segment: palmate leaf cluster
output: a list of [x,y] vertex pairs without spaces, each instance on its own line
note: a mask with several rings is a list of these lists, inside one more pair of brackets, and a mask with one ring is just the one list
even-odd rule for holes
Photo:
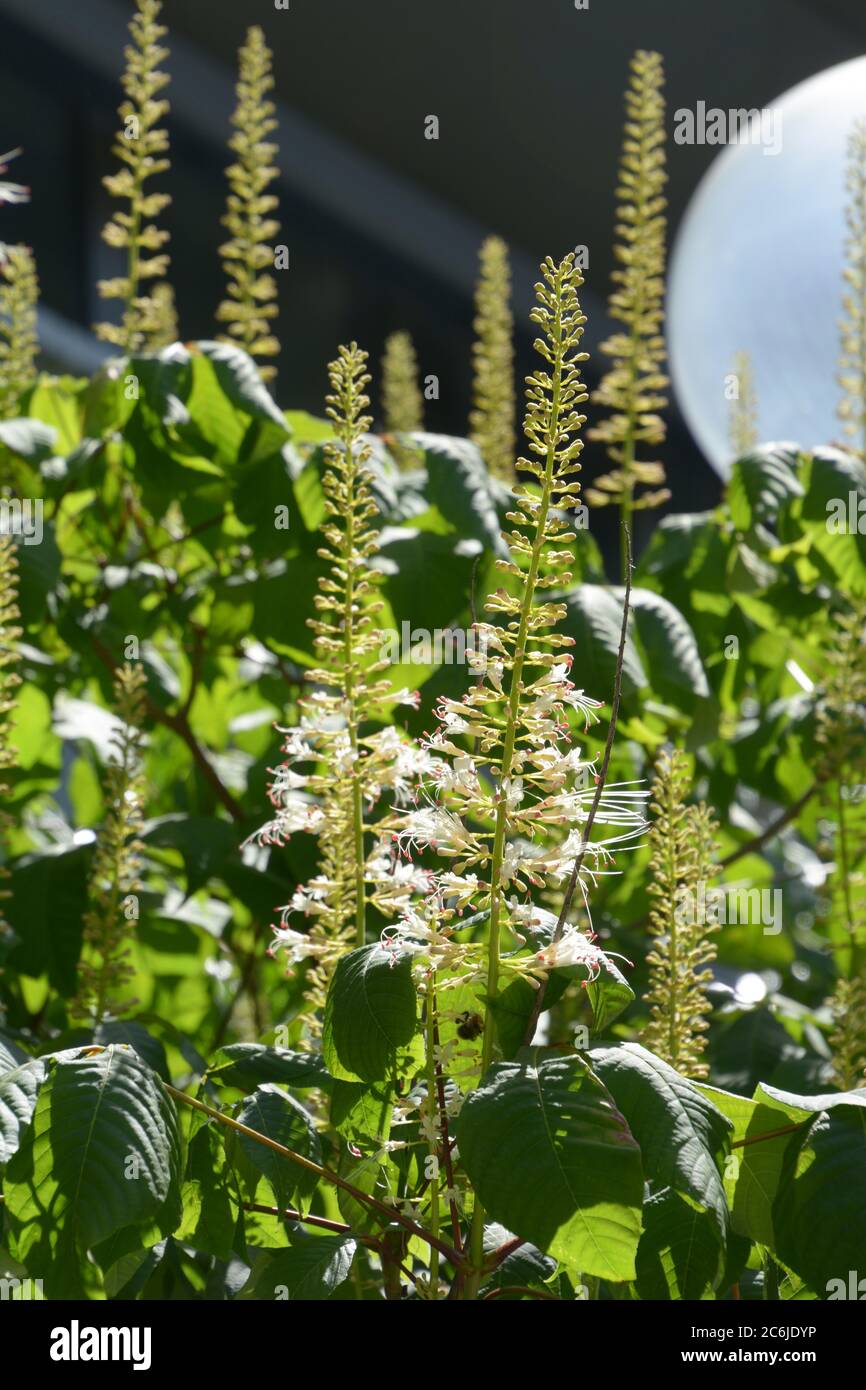
[[[20,375],[15,418],[0,424],[5,531],[0,535],[4,918],[0,949],[0,1252],[14,1277],[42,1279],[47,1298],[378,1300],[459,1298],[671,1300],[833,1297],[864,1249],[862,1105],[862,640],[866,547],[859,527],[827,525],[841,498],[866,510],[864,460],[844,449],[749,445],[711,512],[666,516],[636,557],[623,633],[624,589],[611,585],[592,533],[578,526],[581,433],[599,420],[584,388],[579,272],[571,256],[543,262],[533,315],[537,363],[526,383],[525,444],[511,495],[494,475],[497,444],[410,430],[413,468],[402,468],[396,429],[373,433],[367,353],[352,342],[335,353],[322,418],[277,403],[245,342],[171,343],[164,293],[155,331],[130,320],[124,355],[86,381]],[[650,282],[663,272],[660,63],[644,53],[635,64],[623,172],[624,336],[611,363],[640,365],[641,392],[605,403],[622,472],[658,426],[660,298],[634,312],[639,222]],[[729,903],[742,888],[784,892],[778,930],[760,914],[682,924],[671,909],[710,879]],[[131,69],[141,87],[161,65],[155,7],[141,0]],[[487,277],[502,363],[509,361],[502,262]],[[473,645],[452,661],[433,638],[471,632]],[[24,500],[39,502],[39,543],[24,528]],[[498,444],[511,430],[505,365]],[[640,830],[646,788],[656,767],[649,831]],[[579,891],[564,914],[564,887],[577,866]],[[622,696],[607,763],[613,693]]]

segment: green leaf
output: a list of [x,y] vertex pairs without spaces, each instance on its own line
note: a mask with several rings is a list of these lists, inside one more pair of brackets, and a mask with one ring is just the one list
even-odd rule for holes
[[317,444],[334,438],[334,427],[331,421],[314,416],[303,410],[289,410],[284,412],[285,421],[292,434],[295,441],[299,444]]
[[349,1235],[316,1237],[297,1235],[291,1247],[262,1262],[242,1294],[241,1298],[272,1299],[290,1301],[320,1301],[328,1299],[349,1276],[357,1245]]
[[655,1055],[634,1042],[608,1047],[593,1047],[588,1059],[613,1097],[640,1146],[644,1172],[656,1188],[670,1186],[712,1215],[721,1237],[722,1254],[728,1222],[728,1208],[720,1170],[732,1126],[728,1119],[698,1088]]
[[537,1049],[527,1061],[494,1064],[464,1103],[457,1125],[457,1141],[464,1166],[489,1217],[580,1272],[617,1281],[634,1279],[644,1180],[638,1146],[609,1092],[578,1057],[540,1059]]
[[665,516],[655,528],[638,567],[637,578],[641,586],[658,589],[687,617],[704,653],[717,651],[716,634],[728,631],[726,617],[732,601],[726,590],[726,573],[731,535],[726,532],[723,522],[715,513],[708,513]]
[[[726,1164],[725,1184],[735,1232],[771,1249],[776,1245],[772,1211],[786,1153],[794,1136],[785,1134],[770,1138],[763,1137],[785,1127],[790,1117],[776,1108],[759,1100],[760,1087],[754,1100],[732,1094],[711,1086],[702,1085],[698,1088],[732,1122],[732,1152]],[[804,1112],[798,1118],[807,1118]]]
[[38,465],[53,456],[58,436],[56,429],[40,420],[33,418],[20,417],[12,420],[0,422],[0,445],[34,465]]
[[19,540],[16,545],[20,579],[19,604],[24,625],[44,622],[47,598],[53,603],[53,595],[59,579],[61,557],[57,544],[53,522],[45,520],[43,524],[43,534],[40,543],[36,545]]
[[863,1254],[866,1249],[866,1109],[861,1105],[843,1105],[821,1114],[788,1148],[773,1207],[778,1259],[801,1276],[819,1294],[832,1292],[831,1281],[841,1280],[847,1287],[850,1271],[862,1272]]
[[48,1073],[40,1091],[31,1126],[7,1171],[5,1189],[12,1252],[45,1280],[49,1297],[63,1297],[63,1291],[79,1283],[74,1254],[102,1242],[124,1227],[145,1222],[171,1229],[178,1220],[180,1140],[176,1113],[158,1078],[130,1048],[113,1046],[97,1053],[74,1051],[48,1059]]
[[45,1071],[43,1062],[39,1059],[30,1059],[19,1066],[0,1072],[0,1165],[7,1163],[18,1149],[21,1134],[30,1122]]
[[208,1070],[210,1076],[222,1083],[242,1090],[253,1089],[263,1083],[272,1082],[299,1089],[312,1088],[327,1090],[333,1085],[333,1079],[320,1058],[313,1053],[302,1053],[258,1043],[240,1043],[227,1045],[218,1051]]
[[9,1037],[0,1033],[0,1074],[13,1069],[21,1064],[30,1060],[30,1055]]
[[[451,628],[464,613],[468,613],[474,558],[463,549],[453,535],[443,535],[410,527],[388,528],[374,565],[386,574],[383,591],[391,608],[402,645],[402,623],[409,625],[407,647],[413,647],[412,632],[417,631],[416,643],[425,640],[432,646],[429,635]],[[414,662],[407,677],[416,685],[418,664]],[[436,585],[428,583],[431,572],[437,573]],[[443,642],[441,661],[448,651]],[[409,655],[407,651],[403,664],[408,664]],[[434,664],[432,651],[429,665]]]
[[[192,364],[190,352],[180,345],[174,344],[155,353],[130,357],[128,365],[130,374],[139,382],[139,399],[145,399],[162,424],[175,425],[189,421],[189,413],[185,405],[192,387]],[[95,388],[100,379],[98,375],[92,384]],[[124,399],[127,383],[116,377],[124,385]]]
[[150,1034],[143,1024],[134,1020],[112,1020],[102,1022],[95,1027],[74,1029],[55,1042],[52,1053],[58,1052],[61,1046],[65,1049],[80,1048],[89,1043],[106,1047],[112,1044],[125,1043],[135,1051],[143,1061],[165,1081],[169,1081],[170,1077],[165,1050],[161,1042]]
[[[622,604],[608,586],[579,584],[566,593],[556,594],[553,600],[565,603],[567,612],[560,626],[562,632],[574,639],[574,670],[581,672],[580,681],[599,698],[609,697],[613,690],[622,623]],[[650,684],[631,634],[627,633],[623,663],[623,690],[630,691],[645,688]]]
[[857,455],[831,447],[813,449],[804,459],[803,476],[805,493],[800,512],[802,520],[818,523],[826,532],[839,504],[843,504],[846,523],[850,492],[854,494],[854,505],[859,511],[859,504],[866,502],[866,465]]
[[221,342],[201,340],[196,345],[198,352],[209,359],[216,378],[230,403],[249,415],[274,422],[280,429],[285,437],[289,437],[289,428],[285,417],[279,410],[262,380],[254,360],[238,346]]
[[13,866],[7,886],[12,894],[6,911],[8,918],[19,939],[8,958],[12,969],[33,977],[47,973],[52,985],[66,996],[72,995],[76,987],[76,966],[80,952],[82,932],[82,904],[86,899],[88,850],[78,848],[71,851],[34,856]]
[[593,1015],[592,1033],[597,1034],[602,1033],[623,1011],[635,999],[635,993],[626,979],[612,960],[609,959],[596,980],[587,982],[586,989]]
[[791,444],[761,446],[734,463],[728,486],[728,502],[734,527],[745,532],[760,522],[773,522],[783,504],[791,498],[802,496],[803,488],[798,477],[798,448]]
[[386,1078],[395,1071],[398,1049],[412,1041],[416,1028],[416,995],[411,973],[412,955],[395,955],[377,943],[352,951],[340,959],[329,990],[325,1011],[323,1033],[323,1054],[328,1071],[339,1080],[372,1082]]
[[866,1108],[866,1089],[811,1095],[801,1095],[783,1090],[765,1083],[760,1083],[756,1088],[754,1100],[780,1110],[794,1122],[805,1120],[810,1115],[823,1111],[829,1111],[840,1106]]
[[122,1251],[116,1259],[112,1259],[116,1245],[120,1243],[121,1236],[99,1247],[97,1257],[105,1270],[104,1290],[106,1298],[130,1300],[137,1298],[146,1284],[165,1257],[171,1244],[167,1238],[149,1246],[140,1243],[139,1248]]
[[644,1206],[644,1226],[636,1257],[636,1287],[640,1298],[651,1300],[699,1300],[710,1296],[720,1277],[720,1248],[719,1231],[708,1211],[699,1209],[687,1202],[679,1193],[669,1188],[649,1199]]
[[58,452],[67,455],[77,447],[81,440],[80,416],[81,412],[81,397],[88,384],[87,380],[68,377],[54,377],[42,374],[21,398],[22,413],[31,419],[40,420],[56,430],[55,446]]
[[236,827],[227,822],[205,817],[172,814],[150,823],[143,839],[146,844],[176,849],[183,858],[188,894],[194,894],[213,877],[218,877],[228,858],[240,856]]
[[[633,620],[653,690],[682,709],[691,710],[696,700],[709,698],[710,691],[694,632],[679,610],[668,599],[647,589],[632,588],[630,602],[634,616]],[[624,599],[624,590],[617,588],[616,593]]]
[[331,1081],[333,1090],[329,1120],[336,1130],[350,1140],[373,1142],[378,1147],[385,1143],[389,1136],[395,1095],[393,1086],[387,1084],[365,1085],[342,1081]]
[[460,535],[478,540],[487,548],[505,557],[509,555],[501,536],[501,525],[496,503],[497,489],[476,446],[466,439],[423,432],[416,432],[406,436],[407,440],[418,444],[423,451],[428,475],[427,498]]
[[210,1126],[203,1123],[188,1144],[187,1168],[182,1190],[183,1219],[174,1236],[177,1240],[225,1261],[231,1256],[236,1219],[229,1188],[229,1169],[225,1166],[222,1146]]
[[[542,1288],[555,1272],[557,1263],[528,1242],[524,1242],[497,1266],[494,1273],[486,1280],[484,1286],[486,1290],[511,1286],[531,1286]],[[502,1246],[513,1239],[513,1233],[498,1223],[485,1224],[483,1241],[485,1257],[491,1256]]]
[[[524,1045],[524,1038],[529,1020],[538,997],[537,991],[522,978],[514,978],[508,986],[492,1000],[490,1006],[494,1015],[497,1041],[504,1058],[510,1061]],[[543,1006],[543,1012],[552,1007],[562,996],[570,982],[566,971],[550,971]]]
[[[311,1116],[303,1106],[286,1092],[269,1083],[260,1087],[240,1105],[236,1118],[250,1128],[317,1164],[321,1163],[321,1145]],[[237,1139],[240,1148],[253,1171],[267,1179],[281,1208],[291,1205],[296,1198],[307,1199],[318,1183],[318,1176],[246,1135],[239,1135]]]
[[187,403],[196,428],[216,447],[219,456],[233,465],[242,453],[247,464],[272,454],[290,439],[290,432],[285,419],[262,381],[255,363],[244,351],[235,345],[210,341],[199,341],[192,359],[193,384]]

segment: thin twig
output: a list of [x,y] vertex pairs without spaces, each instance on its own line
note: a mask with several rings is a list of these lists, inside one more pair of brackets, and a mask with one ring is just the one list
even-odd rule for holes
[[[145,703],[147,712],[150,717],[179,736],[188,748],[196,764],[217,798],[235,821],[241,823],[245,818],[243,808],[222,782],[196,738],[183,711],[174,715],[163,709],[146,694]],[[97,637],[93,636],[91,640],[95,652],[106,668],[113,674],[117,665],[111,653]]]
[[795,819],[819,789],[821,784],[818,778],[803,795],[767,826],[765,830],[750,840],[739,846],[719,862],[719,868],[724,868],[750,853],[758,852],[770,841],[790,822]]
[[757,1135],[732,1142],[731,1148],[744,1147],[753,1144],[762,1142],[796,1132],[810,1121],[804,1120],[799,1122]]
[[[437,1060],[435,1064],[435,1072],[440,1124],[441,1150],[449,1193],[449,1204],[454,1245],[457,1251],[462,1253],[462,1241],[459,1214],[454,1196],[454,1178],[447,1112],[443,1073],[441,1065]],[[440,1045],[438,1015],[434,1014],[433,1034],[434,1046],[437,1050]]]
[[526,1243],[524,1239],[519,1237],[514,1237],[497,1248],[493,1253],[491,1260],[492,1267],[496,1268],[504,1262],[509,1256]]
[[[584,860],[594,822],[605,786],[616,731],[621,695],[625,646],[627,633],[631,587],[632,561],[631,539],[628,526],[623,523],[627,561],[625,572],[625,589],[621,630],[616,665],[610,718],[607,739],[593,799],[581,840],[581,848],[574,862],[558,919],[551,940],[551,946],[561,939]],[[547,977],[545,977],[536,993],[534,1004],[523,1038],[523,1046],[530,1046],[542,1011],[547,988]]]
[[356,1239],[372,1248],[379,1249],[379,1243],[372,1237],[357,1235],[348,1224],[311,1214],[304,1214],[296,1210],[252,1202],[241,1202],[242,1208],[247,1211],[276,1216],[282,1219],[316,1227],[338,1234],[352,1234]]

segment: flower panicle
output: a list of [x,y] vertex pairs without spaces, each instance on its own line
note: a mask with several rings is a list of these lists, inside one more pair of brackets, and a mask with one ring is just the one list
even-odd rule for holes
[[729,421],[729,435],[733,460],[739,459],[747,455],[758,443],[757,412],[757,401],[750,353],[742,350],[735,355],[733,367],[733,378],[736,392],[732,398]]
[[381,366],[381,390],[383,422],[390,449],[401,469],[406,470],[418,465],[419,453],[392,436],[423,430],[424,424],[423,396],[419,384],[417,357],[410,333],[398,331],[389,335],[386,341]]
[[269,137],[277,128],[276,107],[268,94],[273,90],[272,56],[260,25],[249,27],[244,44],[240,47],[236,107],[232,117],[233,133],[228,143],[235,159],[226,171],[228,186],[226,209],[222,221],[231,236],[220,248],[226,282],[226,296],[217,308],[217,320],[228,327],[221,340],[236,344],[256,360],[262,380],[271,381],[277,372],[274,366],[261,360],[276,357],[281,348],[272,328],[278,314],[276,281],[271,273],[275,257],[274,242],[281,228],[277,218],[278,198],[269,190],[279,171],[275,164],[277,146]]
[[142,844],[146,790],[143,763],[145,737],[146,679],[140,663],[127,662],[115,672],[114,701],[118,724],[112,739],[113,750],[104,775],[105,820],[97,839],[89,881],[89,907],[84,920],[85,955],[81,965],[79,990],[70,1008],[71,1015],[100,1022],[107,1012],[126,1011],[136,1002],[126,997],[127,987],[134,974],[130,961],[131,940],[138,917],[137,896],[141,888]]
[[708,1066],[703,1059],[710,1008],[707,987],[713,977],[709,968],[717,953],[713,937],[718,925],[700,918],[698,886],[712,877],[716,845],[716,825],[711,811],[703,804],[687,804],[691,776],[687,757],[679,750],[663,751],[656,766],[651,807],[653,814],[649,832],[651,880],[648,889],[652,904],[650,915],[651,950],[648,955],[649,985],[646,997],[650,1015],[641,1041],[681,1073],[698,1080],[708,1076]]
[[819,687],[816,717],[816,741],[819,752],[817,767],[825,823],[830,829],[830,850],[835,869],[830,882],[829,912],[842,927],[849,974],[866,973],[866,805],[854,789],[866,784],[866,601],[856,598],[848,611],[837,615],[824,651],[824,679]]
[[22,245],[13,245],[0,248],[0,417],[4,418],[16,413],[20,396],[35,379],[39,342],[37,323],[39,288],[35,259],[29,247]]
[[367,354],[354,343],[341,347],[330,366],[326,410],[334,429],[334,439],[326,444],[322,481],[327,515],[318,556],[326,563],[310,619],[319,667],[307,674],[313,689],[298,701],[299,722],[283,730],[283,762],[273,771],[269,794],[275,814],[252,838],[259,845],[282,845],[298,830],[316,834],[320,846],[319,872],[283,908],[271,951],[285,953],[290,967],[308,959],[306,978],[306,1017],[312,1033],[337,959],[354,944],[364,944],[366,904],[371,901],[387,916],[407,905],[413,892],[424,890],[425,876],[405,871],[387,832],[376,818],[380,802],[398,803],[411,798],[420,770],[430,770],[434,760],[383,718],[396,702],[417,703],[413,691],[395,692],[383,674],[389,663],[381,655],[382,635],[374,625],[382,604],[376,598],[378,576],[370,563],[378,551],[378,535],[371,522],[377,511],[371,488]]
[[[7,533],[0,533],[0,779],[0,799],[5,800],[11,792],[4,775],[16,765],[17,757],[12,741],[17,703],[17,691],[22,681],[17,669],[20,655],[20,640],[23,634],[18,603],[18,564],[14,539]],[[2,900],[9,897],[8,889],[0,889],[0,940],[12,930],[2,910]],[[0,835],[5,841],[14,823],[13,818],[4,809],[0,809]],[[5,865],[0,868],[0,881],[9,878],[9,872]]]
[[846,261],[843,272],[844,290],[842,302],[843,315],[840,324],[840,350],[838,380],[841,393],[838,409],[844,432],[862,457],[866,458],[866,335],[866,180],[866,120],[855,121],[848,138],[846,184],[848,199],[845,213],[847,232],[845,245]]
[[[616,467],[586,490],[586,499],[593,506],[617,504],[626,523],[634,510],[657,507],[669,497],[662,463],[637,459],[638,448],[659,446],[665,439],[665,426],[660,412],[667,406],[663,322],[666,249],[665,182],[665,111],[662,58],[658,53],[640,50],[632,58],[630,79],[625,99],[626,118],[619,179],[615,253],[617,262],[609,304],[610,313],[623,327],[601,345],[601,351],[612,362],[593,398],[610,414],[589,432],[589,438],[603,443]],[[653,490],[638,494],[639,486]]]
[[96,325],[96,336],[130,354],[150,350],[157,341],[165,341],[171,326],[165,292],[146,291],[146,282],[162,282],[167,272],[170,258],[164,249],[170,234],[155,221],[171,201],[169,195],[145,187],[170,167],[168,134],[161,124],[170,106],[160,94],[169,83],[169,75],[159,69],[169,52],[161,43],[168,30],[158,22],[161,0],[136,0],[136,10],[130,23],[130,44],[125,48],[126,68],[121,80],[125,98],[117,110],[122,124],[112,149],[121,166],[118,172],[102,180],[109,193],[125,206],[116,209],[101,234],[109,246],[126,253],[124,274],[98,283],[100,297],[122,301],[121,324],[104,322]]
[[866,805],[857,791],[866,781],[866,600],[856,599],[847,612],[837,615],[824,647],[824,677],[818,691],[816,715],[817,770],[823,823],[827,831],[826,850],[833,865],[828,886],[826,917],[833,926],[840,974],[829,1004],[833,1025],[830,1037],[834,1077],[843,1090],[863,1085],[866,1062]]
[[858,976],[851,978],[840,977],[830,1001],[832,1027],[829,1038],[832,1060],[832,1074],[834,1083],[843,1091],[866,1088],[866,979]]
[[[511,555],[497,564],[510,583],[489,594],[485,607],[490,619],[475,625],[483,637],[484,658],[475,671],[476,680],[460,699],[443,696],[436,706],[438,724],[423,746],[437,760],[425,783],[424,796],[393,818],[395,840],[404,855],[430,854],[441,863],[430,892],[416,910],[426,921],[436,917],[437,931],[452,930],[466,911],[485,914],[489,921],[488,955],[498,973],[498,935],[504,927],[518,934],[522,907],[532,893],[564,886],[580,853],[587,861],[583,882],[608,869],[615,849],[627,846],[644,822],[630,788],[605,789],[595,821],[611,833],[583,842],[598,774],[595,762],[573,745],[572,721],[588,727],[601,707],[571,680],[570,638],[555,630],[566,606],[544,591],[568,585],[575,533],[568,514],[579,505],[580,436],[586,392],[579,371],[587,355],[580,349],[584,320],[579,301],[580,272],[571,253],[557,264],[550,257],[542,264],[532,319],[538,330],[534,346],[541,363],[526,380],[525,455],[517,461],[520,473],[504,539]],[[487,980],[490,995],[495,994],[495,980]]]
[[492,475],[506,482],[511,482],[514,475],[516,416],[514,377],[514,326],[511,308],[511,282],[508,249],[501,237],[490,236],[481,245],[479,275],[475,298],[476,317],[474,323],[476,338],[473,348],[473,405],[470,417],[470,438],[478,447]]

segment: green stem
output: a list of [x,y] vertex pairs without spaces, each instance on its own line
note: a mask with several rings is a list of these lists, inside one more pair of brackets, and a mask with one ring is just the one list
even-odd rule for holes
[[365,945],[366,923],[363,798],[360,772],[354,662],[354,617],[355,595],[354,572],[355,520],[354,498],[357,468],[352,430],[348,428],[342,442],[346,451],[350,504],[346,509],[346,523],[343,556],[346,572],[346,582],[343,617],[344,660],[348,734],[353,755],[352,762],[351,785],[355,880],[355,939],[357,948]]
[[677,870],[677,858],[673,828],[677,800],[672,780],[669,786],[669,796],[667,810],[668,823],[672,832],[667,844],[667,890],[666,899],[668,910],[669,965],[668,1042],[668,1058],[670,1065],[676,1068],[679,1060],[679,1037],[681,1022],[679,1004],[679,987],[680,983],[678,957],[677,891],[679,886]]
[[[642,278],[635,292],[636,297],[631,326],[630,339],[629,378],[626,409],[627,426],[622,446],[623,490],[620,503],[620,536],[621,582],[625,583],[630,563],[630,555],[625,538],[633,534],[634,488],[633,466],[635,461],[637,417],[636,397],[638,377],[637,366],[641,335],[641,326],[645,310],[645,298]],[[641,243],[641,231],[645,223],[646,190],[643,178],[637,178],[635,189],[634,246]],[[641,127],[640,164],[644,163],[646,156],[644,145],[646,130]]]
[[628,471],[634,460],[633,422],[631,423],[629,436],[624,446],[623,458],[629,460],[628,465],[624,462],[623,469],[625,476],[620,507],[620,543],[621,581],[625,584],[630,572],[630,551],[629,538],[632,528],[634,485]]
[[[145,175],[140,153],[136,160],[132,191],[130,195],[130,225],[128,231],[128,248],[127,267],[128,293],[124,315],[125,340],[123,346],[126,354],[133,354],[138,348],[146,345],[135,342],[135,302],[138,296],[139,284],[140,249],[139,244],[142,220],[141,203]],[[143,113],[140,108],[138,114],[138,141],[145,135]]]
[[[437,1117],[437,1086],[435,1053],[436,1041],[435,994],[435,970],[429,976],[426,1004],[426,1060],[427,1108],[428,1119],[435,1121]],[[430,1223],[433,1234],[438,1236],[440,1228],[438,1154],[438,1125],[437,1134],[429,1139],[429,1154],[432,1170],[430,1181]],[[431,1246],[430,1273],[430,1297],[434,1300],[438,1299],[439,1265],[439,1252]]]

